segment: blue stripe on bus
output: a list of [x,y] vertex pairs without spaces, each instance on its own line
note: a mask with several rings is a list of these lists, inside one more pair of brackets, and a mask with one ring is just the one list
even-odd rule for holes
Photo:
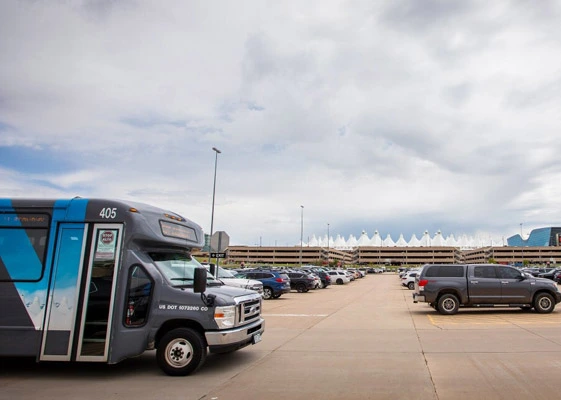
[[[87,199],[73,199],[71,200],[57,200],[54,205],[53,216],[53,222],[84,222],[85,218],[88,201]],[[56,229],[55,224],[51,227]]]
[[10,199],[0,199],[0,208],[6,208],[11,209],[12,207],[12,203]]
[[[2,259],[9,275],[13,279],[25,279],[25,276],[18,276],[18,270],[20,270],[22,264],[31,270],[38,271],[37,276],[32,278],[39,278],[39,274],[43,267],[24,229],[14,229],[9,238],[11,242],[12,249],[16,249],[15,256],[8,252],[3,253]],[[47,281],[48,281],[44,275],[42,281],[36,283],[24,282],[15,282],[14,285],[36,329],[41,329],[46,299]],[[10,199],[0,199],[0,206],[5,212],[16,213],[16,211],[13,207]],[[3,226],[21,227],[21,221],[11,219],[9,223]]]
[[[84,222],[88,203],[88,199],[74,199],[70,200],[57,200],[54,205],[49,235],[47,253],[45,261],[45,272],[40,282],[13,282],[25,306],[30,317],[33,321],[36,329],[42,329],[44,311],[47,297],[48,283],[52,268],[52,262],[55,252],[55,246],[58,224],[62,222]],[[22,259],[30,269],[39,271],[43,267],[25,231],[17,229],[12,237],[16,242],[17,254],[17,261],[8,255],[3,255],[3,261],[12,279],[23,279],[17,276],[17,267],[22,265]],[[10,199],[0,199],[0,207],[5,211],[14,213],[18,212],[14,209]],[[9,226],[21,227],[21,223],[12,221]]]

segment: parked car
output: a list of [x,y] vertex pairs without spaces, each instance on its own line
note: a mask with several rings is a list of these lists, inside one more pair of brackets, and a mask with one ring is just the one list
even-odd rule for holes
[[349,277],[350,281],[352,281],[356,280],[356,278],[355,274],[351,271],[347,270],[343,270],[344,273]]
[[[243,278],[238,278],[233,272],[218,266],[217,277],[220,281],[226,285],[230,286],[237,287],[254,290],[263,296],[263,283],[260,281],[251,279]],[[209,271],[210,271],[210,264],[201,264]]]
[[274,270],[253,270],[241,272],[235,275],[236,278],[254,279],[262,282],[263,286],[263,298],[264,300],[280,298],[283,293],[289,293],[291,289],[290,284],[290,279],[285,272]]
[[410,290],[413,290],[415,287],[415,279],[418,273],[418,271],[408,271],[401,279],[401,284],[406,287]]
[[554,280],[554,277],[556,273],[561,272],[561,269],[555,268],[554,268],[550,270],[551,271],[540,273],[539,272],[538,277],[543,278]]
[[354,274],[355,278],[358,279],[363,278],[365,275],[358,269],[356,269],[352,268],[354,269],[349,269],[347,270]]
[[449,315],[457,313],[460,306],[467,307],[505,305],[529,310],[533,308],[537,313],[551,313],[561,300],[561,293],[557,285],[550,280],[536,277],[528,278],[521,270],[508,266],[501,266],[494,264],[425,264],[415,279],[415,291],[413,295],[413,303],[426,302],[442,314]]
[[319,271],[315,271],[315,272],[320,279],[321,283],[320,289],[321,288],[327,288],[332,283],[331,280],[331,276],[326,272],[322,270],[317,270]]
[[313,289],[317,289],[323,287],[322,281],[321,280],[319,276],[314,272],[310,270],[311,271],[307,271],[302,270],[296,272],[303,272],[311,276],[314,280],[314,285]]
[[331,284],[331,278],[329,274],[327,274],[327,272],[320,268],[313,267],[311,268],[302,268],[300,271],[306,272],[314,275],[317,276],[320,281],[319,289],[320,288],[325,288]]
[[351,281],[349,277],[344,271],[340,270],[330,270],[332,271],[328,271],[328,273],[331,277],[332,282],[333,282],[339,285],[346,284],[350,282]]
[[316,283],[316,278],[308,273],[302,272],[288,272],[287,274],[290,279],[290,285],[292,290],[296,290],[300,293],[308,292],[311,289],[315,289]]
[[529,273],[535,277],[539,277],[540,274],[547,273],[554,269],[552,268],[526,268],[522,270]]

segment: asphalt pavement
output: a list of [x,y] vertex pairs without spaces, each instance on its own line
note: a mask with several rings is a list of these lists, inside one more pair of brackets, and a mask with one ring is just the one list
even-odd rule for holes
[[74,400],[135,399],[227,400],[264,399],[368,399],[450,400],[471,399],[554,399],[559,397],[559,379],[561,375],[561,306],[551,314],[542,315],[514,309],[463,309],[455,316],[441,316],[426,304],[413,304],[410,290],[401,287],[397,275],[388,273],[379,275],[371,274],[350,284],[302,293],[293,292],[278,299],[263,302],[266,330],[260,343],[228,355],[209,355],[206,364],[196,374],[186,377],[168,377],[157,368],[154,351],[116,365],[68,363],[36,363],[32,360],[0,358],[0,399],[70,399]]

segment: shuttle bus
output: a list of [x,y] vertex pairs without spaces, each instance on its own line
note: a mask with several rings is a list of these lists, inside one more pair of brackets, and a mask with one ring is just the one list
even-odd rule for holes
[[158,365],[168,375],[187,375],[197,370],[204,362],[207,352],[230,352],[259,342],[266,326],[261,314],[261,296],[255,291],[230,287],[213,278],[191,255],[191,250],[201,248],[204,243],[203,231],[199,225],[175,213],[148,205],[119,200],[74,198],[59,200],[35,199],[0,199],[0,356],[33,356],[38,361],[102,362],[112,364],[155,348]]

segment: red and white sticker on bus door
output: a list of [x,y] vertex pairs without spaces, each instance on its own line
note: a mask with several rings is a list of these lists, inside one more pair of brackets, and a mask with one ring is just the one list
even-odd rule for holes
[[95,255],[95,260],[113,260],[115,257],[117,230],[100,230],[98,233],[98,238]]

